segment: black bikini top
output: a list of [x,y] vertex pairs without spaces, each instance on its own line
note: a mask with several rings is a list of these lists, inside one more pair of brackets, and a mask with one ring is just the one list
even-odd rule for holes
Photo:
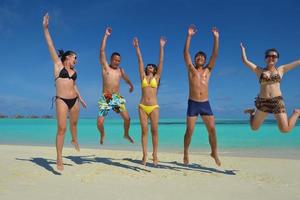
[[60,72],[58,77],[54,79],[56,80],[55,81],[59,78],[65,78],[72,79],[74,82],[77,78],[77,74],[75,71],[71,77],[70,77],[68,72],[66,68],[64,66],[63,68]]
[[265,73],[264,72],[267,71],[269,71],[264,69],[263,68],[263,73],[262,71],[261,75],[259,79],[260,84],[267,84],[280,83],[281,79],[281,77],[278,72],[276,68],[277,73],[272,73],[269,75],[268,75]]

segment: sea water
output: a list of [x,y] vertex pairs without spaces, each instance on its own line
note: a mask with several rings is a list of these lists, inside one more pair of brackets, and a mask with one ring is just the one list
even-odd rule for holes
[[[252,131],[249,125],[249,121],[241,120],[216,120],[216,127],[219,151],[224,153],[229,152],[239,153],[240,151],[247,152],[252,152],[252,155],[258,152],[268,151],[269,153],[281,154],[285,157],[300,157],[300,127],[299,122],[289,134],[281,134],[277,126],[276,121],[268,120],[262,125],[258,131]],[[57,126],[56,119],[0,119],[0,144],[28,145],[49,146],[55,146],[55,141]],[[123,138],[123,123],[122,119],[105,119],[105,131],[106,135],[103,147],[99,145],[100,136],[96,124],[96,119],[79,119],[78,126],[78,140],[81,147],[92,148],[122,149],[127,150],[141,150],[141,129],[138,119],[131,120],[130,135],[135,139],[135,144],[131,144]],[[159,151],[166,151],[183,152],[183,142],[186,126],[185,119],[160,119],[159,124]],[[209,152],[210,148],[208,140],[208,134],[204,124],[198,119],[192,139],[190,150],[195,152],[205,151]],[[70,146],[71,136],[69,127],[68,126],[65,138],[65,146]],[[148,147],[151,151],[151,129],[149,124],[148,143]]]

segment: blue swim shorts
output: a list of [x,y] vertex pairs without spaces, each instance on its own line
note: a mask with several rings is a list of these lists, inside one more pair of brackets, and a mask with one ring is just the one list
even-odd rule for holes
[[190,99],[188,101],[187,116],[193,117],[191,116],[198,116],[200,114],[201,116],[205,115],[209,116],[213,115],[213,113],[210,106],[209,101],[202,102],[198,102]]

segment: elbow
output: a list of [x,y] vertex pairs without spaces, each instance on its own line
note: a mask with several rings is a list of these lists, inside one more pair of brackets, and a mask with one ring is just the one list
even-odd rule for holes
[[187,59],[189,56],[189,52],[186,50],[184,50],[183,55],[184,55],[184,59]]
[[248,61],[244,58],[242,58],[242,60],[243,64],[247,65]]
[[214,52],[214,56],[217,57],[219,56],[219,53],[218,52]]
[[188,48],[185,44],[183,51],[184,54],[188,53]]

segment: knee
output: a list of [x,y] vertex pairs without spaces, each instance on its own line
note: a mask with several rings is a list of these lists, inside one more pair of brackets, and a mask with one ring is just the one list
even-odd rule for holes
[[66,126],[59,126],[57,132],[58,135],[64,135],[66,131]]
[[71,121],[70,123],[70,127],[76,127],[78,122],[79,121]]
[[282,133],[289,133],[291,131],[286,127],[281,127],[279,128],[281,132]]
[[193,132],[193,129],[187,128],[186,130],[185,137],[191,137]]
[[151,132],[153,136],[157,135],[158,133],[158,128],[156,126],[155,128],[151,128]]
[[104,121],[104,119],[102,119],[98,118],[97,121],[97,126],[98,128],[103,127]]
[[209,134],[215,134],[216,130],[214,126],[210,126],[206,128],[208,129],[207,130]]
[[129,123],[130,123],[131,118],[129,116],[124,118],[124,122]]
[[148,129],[146,128],[142,128],[142,134],[143,136],[147,135],[148,131]]
[[259,128],[259,126],[255,126],[251,125],[251,130],[253,131],[257,131]]

